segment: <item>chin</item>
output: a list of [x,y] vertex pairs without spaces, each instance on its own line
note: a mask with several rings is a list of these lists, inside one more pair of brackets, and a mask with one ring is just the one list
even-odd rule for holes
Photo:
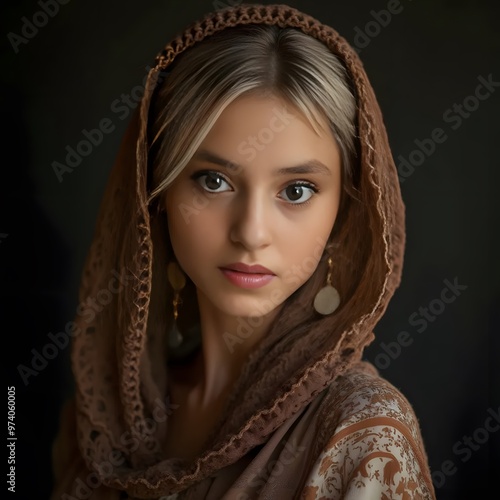
[[267,315],[275,310],[281,304],[273,304],[270,298],[264,296],[260,298],[254,297],[236,296],[238,295],[233,293],[230,298],[226,297],[221,297],[220,301],[217,301],[216,307],[226,314],[232,316],[246,318],[259,318]]

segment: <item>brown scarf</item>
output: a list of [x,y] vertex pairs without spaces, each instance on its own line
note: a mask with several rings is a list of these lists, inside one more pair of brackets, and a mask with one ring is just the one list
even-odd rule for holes
[[[146,90],[139,109],[130,123],[109,178],[81,282],[80,299],[83,305],[77,317],[72,350],[72,359],[76,388],[75,402],[79,448],[88,469],[96,472],[96,481],[141,498],[152,498],[183,490],[235,462],[256,446],[266,442],[274,431],[309,403],[331,382],[360,360],[364,347],[373,340],[373,331],[400,281],[405,240],[404,210],[397,176],[379,106],[357,53],[337,32],[313,18],[285,5],[243,5],[210,14],[189,26],[160,52],[146,82]],[[149,347],[157,340],[146,335],[150,314],[155,240],[147,198],[148,165],[147,130],[149,106],[160,73],[182,52],[217,31],[247,23],[261,23],[297,28],[321,41],[344,62],[354,87],[358,107],[359,161],[360,165],[359,190],[362,210],[350,221],[358,230],[344,248],[343,262],[350,262],[358,277],[355,292],[335,315],[324,317],[291,345],[267,337],[249,357],[234,388],[221,424],[211,438],[211,446],[191,464],[162,457],[161,443],[165,436],[169,412],[175,411],[166,399],[166,374],[160,360],[153,359]],[[86,304],[89,297],[100,299],[100,311]]]

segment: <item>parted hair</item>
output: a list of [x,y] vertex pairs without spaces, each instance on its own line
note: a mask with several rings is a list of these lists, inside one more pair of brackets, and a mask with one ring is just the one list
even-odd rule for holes
[[[347,300],[357,284],[355,252],[364,252],[353,240],[351,250],[344,248],[344,255],[340,250],[354,234],[348,231],[350,211],[358,209],[358,217],[361,209],[357,194],[357,149],[356,98],[348,74],[341,60],[321,42],[297,29],[260,24],[251,24],[227,29],[214,34],[180,54],[169,67],[169,72],[155,91],[148,119],[148,140],[149,146],[148,187],[150,208],[152,216],[152,238],[155,246],[151,306],[148,328],[165,332],[172,320],[171,293],[166,277],[167,261],[175,259],[168,235],[164,197],[171,184],[190,160],[224,109],[237,98],[244,95],[271,95],[284,101],[304,116],[318,133],[324,131],[325,123],[340,149],[342,168],[342,188],[340,206],[336,221],[320,263],[310,279],[286,301],[287,320],[276,321],[272,328],[290,332],[299,324],[305,324],[318,318],[312,307],[313,298],[325,280],[327,254],[332,255],[335,262],[333,279],[343,301]],[[197,318],[197,306],[193,283],[188,280],[188,285],[183,293],[183,305],[178,319],[188,329]]]

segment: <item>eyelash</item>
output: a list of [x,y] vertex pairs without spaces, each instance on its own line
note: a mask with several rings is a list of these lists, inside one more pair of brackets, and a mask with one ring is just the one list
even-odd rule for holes
[[284,187],[280,192],[291,186],[298,186],[307,188],[311,190],[313,194],[306,200],[302,202],[296,203],[289,202],[284,200],[287,205],[294,207],[303,207],[309,204],[315,195],[319,193],[319,189],[313,184],[307,181],[297,180],[298,181],[293,181],[289,184]]
[[[296,186],[305,187],[311,190],[313,193],[310,198],[303,202],[298,203],[294,203],[283,200],[287,205],[297,207],[301,207],[309,204],[314,196],[320,192],[316,185],[308,181],[298,180],[292,182],[284,187],[280,192],[287,188],[291,186]],[[217,171],[211,170],[202,170],[192,174],[191,177],[198,185],[203,191],[209,195],[215,195],[220,193],[215,191],[210,191],[206,189],[200,184],[199,180],[204,176],[208,175],[212,175],[216,177],[220,177],[225,183],[230,184],[227,178],[221,173]]]

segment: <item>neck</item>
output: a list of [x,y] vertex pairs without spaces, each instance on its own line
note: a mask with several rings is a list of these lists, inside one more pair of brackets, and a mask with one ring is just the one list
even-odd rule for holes
[[196,384],[199,390],[199,395],[203,402],[206,403],[228,392],[240,374],[243,365],[248,357],[269,330],[270,326],[278,311],[276,310],[269,314],[258,318],[245,318],[230,316],[215,308],[211,302],[198,290],[198,301],[200,313],[200,322],[203,346]]

